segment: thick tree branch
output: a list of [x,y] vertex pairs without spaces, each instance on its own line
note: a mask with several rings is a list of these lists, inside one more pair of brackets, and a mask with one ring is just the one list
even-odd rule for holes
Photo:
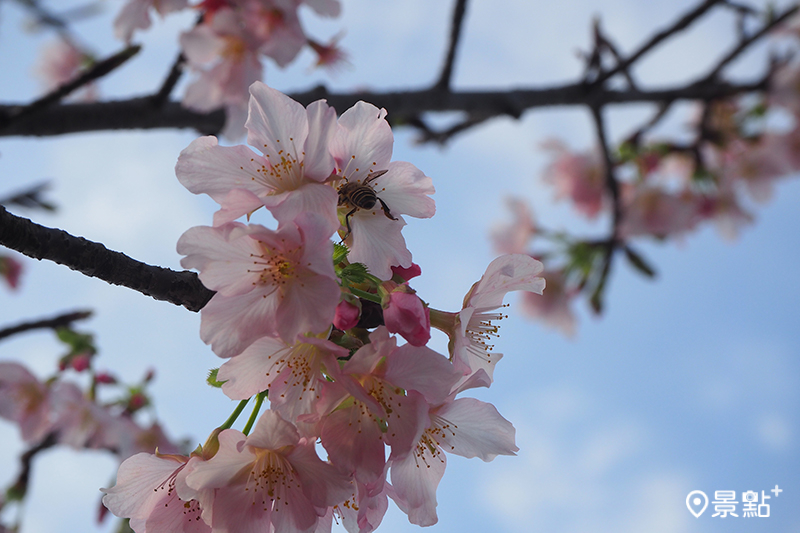
[[170,269],[144,264],[121,253],[109,250],[101,244],[68,234],[64,231],[45,227],[7,212],[4,208],[0,207],[0,244],[36,259],[47,259],[66,266],[91,277],[96,277],[112,284],[125,286],[149,296],[183,306],[192,311],[199,311],[213,296],[214,292],[204,287],[195,273],[188,271],[177,272]]
[[[593,88],[581,83],[537,89],[527,88],[498,91],[472,91],[444,92],[433,90],[379,92],[330,93],[323,87],[300,93],[291,93],[288,95],[305,106],[324,97],[340,114],[360,100],[368,101],[389,111],[388,119],[395,124],[402,124],[410,118],[426,112],[465,111],[485,116],[510,116],[518,118],[527,110],[540,107],[640,103],[646,102],[662,104],[683,100],[705,101],[729,97],[738,94],[766,90],[766,78],[751,83],[733,84],[722,81],[689,84],[672,88],[652,90]],[[149,96],[134,99],[105,102],[54,105],[30,117],[18,120],[0,132],[0,136],[46,136],[93,131],[171,128],[192,128],[203,134],[217,134],[223,129],[225,117],[222,109],[207,114],[186,109],[177,102],[169,102],[160,107],[155,105]],[[18,106],[0,105],[0,115],[7,114]]]
[[2,339],[19,333],[36,329],[57,329],[63,327],[69,327],[73,322],[89,318],[92,314],[92,311],[77,311],[64,314],[48,319],[26,322],[0,330],[0,339]]

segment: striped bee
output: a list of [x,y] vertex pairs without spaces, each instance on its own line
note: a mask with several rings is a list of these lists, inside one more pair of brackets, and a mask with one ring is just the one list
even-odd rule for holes
[[348,182],[341,186],[338,190],[339,197],[338,202],[339,206],[353,207],[345,216],[345,224],[347,232],[342,240],[346,239],[351,234],[351,228],[349,222],[350,217],[359,209],[371,209],[379,202],[386,217],[392,220],[398,220],[391,213],[389,208],[382,199],[379,198],[373,188],[369,183],[388,172],[388,170],[381,170],[375,172],[366,179],[363,183],[357,182]]

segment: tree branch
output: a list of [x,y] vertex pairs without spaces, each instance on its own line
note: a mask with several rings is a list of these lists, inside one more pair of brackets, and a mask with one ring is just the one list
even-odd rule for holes
[[[643,103],[663,104],[681,100],[706,101],[767,89],[766,78],[751,83],[733,84],[722,81],[697,82],[673,88],[650,90],[629,89],[619,90],[588,86],[582,83],[537,89],[525,88],[502,91],[476,91],[442,92],[428,89],[415,91],[330,93],[323,87],[299,93],[289,93],[290,97],[305,105],[324,98],[341,114],[360,100],[368,101],[389,111],[388,119],[395,125],[401,125],[407,120],[424,112],[465,111],[492,117],[505,115],[518,118],[526,111],[534,108],[557,106]],[[204,113],[183,108],[178,102],[169,102],[160,107],[154,105],[150,96],[125,100],[91,103],[64,104],[52,106],[34,116],[21,119],[0,131],[0,136],[47,136],[90,131],[171,128],[192,128],[203,134],[218,134],[224,126],[225,116],[222,110]],[[7,113],[18,106],[0,105],[0,115]]]
[[63,327],[68,327],[75,321],[86,319],[92,315],[92,311],[77,311],[60,315],[49,319],[27,322],[22,323],[11,327],[5,328],[0,330],[0,339],[6,338],[15,334],[36,329],[57,329]]
[[6,127],[13,122],[32,115],[61,100],[72,92],[89,83],[108,74],[126,62],[141,50],[139,45],[130,46],[107,58],[94,64],[87,70],[68,82],[58,87],[51,92],[27,105],[13,108],[0,115],[0,128]]
[[0,244],[36,259],[47,259],[66,266],[91,277],[97,277],[109,283],[127,287],[157,299],[183,306],[192,311],[199,311],[215,293],[204,287],[195,273],[188,271],[177,272],[170,269],[148,265],[135,260],[121,253],[109,250],[101,244],[71,235],[64,231],[45,227],[7,212],[4,207],[0,207]]
[[448,50],[442,70],[439,78],[435,85],[435,88],[442,91],[449,91],[451,83],[456,50],[459,42],[466,9],[467,0],[456,0],[453,15],[453,20],[451,28]]

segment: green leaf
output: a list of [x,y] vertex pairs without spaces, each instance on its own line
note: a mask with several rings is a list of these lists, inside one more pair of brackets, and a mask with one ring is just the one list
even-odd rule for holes
[[206,381],[209,385],[216,388],[221,388],[223,384],[227,382],[227,380],[223,381],[218,381],[217,376],[219,368],[214,368],[209,371]]
[[368,270],[362,263],[354,263],[348,265],[341,270],[341,278],[349,283],[358,284],[365,282],[367,279]]
[[656,272],[644,258],[640,254],[636,252],[629,246],[625,246],[624,250],[626,257],[631,265],[642,274],[653,279],[656,275]]
[[336,264],[340,263],[346,259],[349,253],[348,247],[342,243],[334,243],[333,259],[333,263]]

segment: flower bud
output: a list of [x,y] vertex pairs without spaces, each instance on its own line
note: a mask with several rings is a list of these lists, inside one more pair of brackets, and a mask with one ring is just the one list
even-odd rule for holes
[[333,322],[334,327],[343,331],[353,328],[358,324],[361,312],[361,306],[360,302],[357,298],[346,295],[338,305],[337,305]]
[[393,289],[384,299],[383,308],[384,321],[388,330],[393,333],[398,333],[410,344],[416,346],[425,346],[430,338],[430,315],[428,309],[412,289],[407,284],[402,284]]

